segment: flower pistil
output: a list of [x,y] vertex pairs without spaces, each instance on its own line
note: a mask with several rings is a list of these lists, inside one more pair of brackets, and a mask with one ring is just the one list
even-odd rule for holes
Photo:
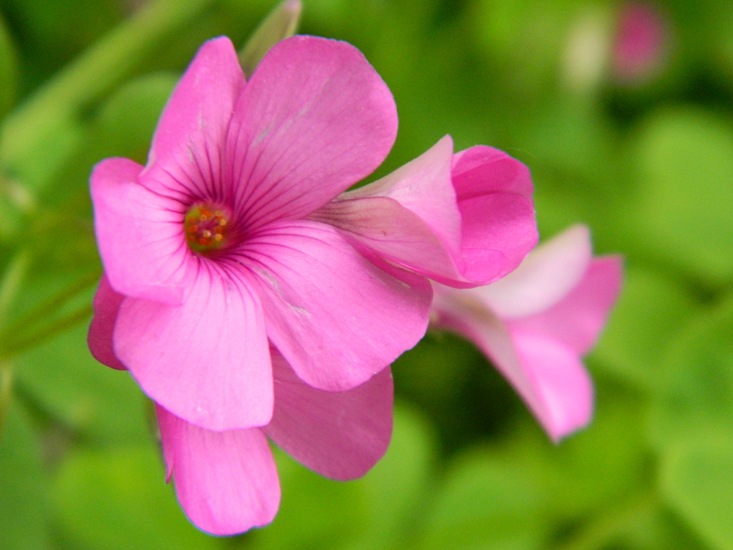
[[198,254],[207,255],[222,248],[227,242],[227,235],[230,223],[230,216],[225,208],[205,203],[198,203],[190,207],[186,213],[184,221],[186,238],[189,248]]

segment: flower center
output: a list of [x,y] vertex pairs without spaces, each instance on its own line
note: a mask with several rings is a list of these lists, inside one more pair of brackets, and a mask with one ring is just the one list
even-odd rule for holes
[[229,215],[226,209],[206,203],[196,203],[186,213],[184,221],[186,239],[189,247],[193,251],[203,255],[207,255],[222,248],[227,242],[227,235],[229,227]]

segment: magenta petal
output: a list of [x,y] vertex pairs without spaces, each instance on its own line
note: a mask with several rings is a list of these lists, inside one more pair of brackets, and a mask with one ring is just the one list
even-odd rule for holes
[[267,339],[259,301],[244,284],[216,272],[209,263],[202,261],[199,273],[191,286],[186,301],[180,306],[174,307],[146,300],[128,299],[123,303],[118,316],[114,340],[116,354],[128,368],[147,395],[177,416],[201,427],[214,430],[231,430],[263,425],[270,421],[273,404],[272,377]]
[[218,432],[202,429],[175,416],[161,407],[156,406],[168,476],[173,478],[178,499],[186,514],[197,527],[214,535],[229,535],[243,532],[253,527],[265,525],[271,522],[278,510],[280,498],[280,488],[275,464],[266,438],[259,428]]
[[425,279],[392,268],[393,274],[380,269],[357,252],[335,228],[315,222],[295,221],[274,224],[250,238],[242,251],[243,259],[258,277],[269,337],[300,377],[311,386],[327,390],[348,390],[364,382],[381,370],[403,352],[415,345],[424,334],[427,324],[431,290]]
[[382,179],[359,189],[345,193],[312,214],[311,218],[336,226],[379,255],[410,270],[438,281],[449,281],[462,278],[460,219],[450,175],[452,146],[450,138],[444,138],[426,153]]
[[225,36],[205,42],[201,47],[176,87],[163,112],[154,136],[148,165],[143,175],[144,184],[152,190],[169,195],[185,192],[198,196],[209,194],[220,184],[221,158],[219,147],[223,144],[234,106],[245,84],[244,77],[231,41]]
[[530,317],[511,321],[512,325],[522,329],[540,333],[568,346],[578,354],[585,354],[593,347],[606,323],[608,316],[620,292],[622,283],[622,259],[616,255],[594,259],[581,280],[565,297],[550,309]]
[[528,379],[531,392],[520,392],[534,414],[553,440],[557,440],[587,425],[590,421],[593,411],[593,389],[591,380],[579,357],[575,351],[559,342],[541,335],[516,331],[511,331],[519,362],[511,364],[505,362],[501,364],[502,370],[522,369],[522,375]]
[[416,215],[391,197],[364,197],[362,198],[346,198],[330,202],[311,216],[312,219],[337,227],[354,240],[384,258],[417,273],[435,280],[446,281],[462,277],[451,252],[427,224]]
[[386,197],[393,199],[422,220],[451,251],[457,252],[460,246],[461,234],[461,225],[459,213],[456,204],[456,196],[451,179],[452,139],[446,136],[424,154],[379,180],[343,195],[343,198]]
[[452,175],[462,222],[461,228],[462,240],[461,255],[465,263],[464,278],[479,285],[493,282],[515,269],[538,241],[532,193],[533,187],[529,171],[525,165],[500,151],[486,146],[478,146],[454,155]]
[[495,314],[505,319],[521,318],[543,312],[559,302],[581,281],[592,259],[592,252],[589,232],[586,227],[578,225],[567,230],[536,248],[517,269],[502,279],[490,285],[480,288],[477,295]]
[[91,322],[87,337],[88,345],[92,354],[96,360],[112,368],[123,370],[126,368],[116,356],[113,349],[113,333],[119,309],[125,297],[114,291],[111,287],[107,279],[104,275],[100,281],[93,301],[94,315]]
[[231,180],[240,182],[239,202],[251,229],[282,218],[292,219],[305,216],[373,171],[385,158],[395,140],[397,121],[394,101],[386,85],[357,49],[343,42],[307,36],[296,36],[278,43],[262,60],[237,104],[229,134],[227,151],[232,164]]
[[112,158],[101,162],[95,167],[91,179],[91,189],[94,206],[96,235],[107,278],[114,290],[127,296],[147,299],[169,304],[179,304],[183,297],[183,282],[186,276],[187,252],[182,228],[183,214],[176,211],[176,202],[149,191],[137,182],[141,167],[128,159]]
[[275,383],[275,409],[271,423],[264,429],[266,434],[289,454],[308,467],[327,477],[340,480],[354,479],[364,475],[384,454],[389,444],[392,428],[393,385],[389,367],[384,369],[362,385],[345,392],[329,392],[312,388],[300,380],[282,358],[273,356]]

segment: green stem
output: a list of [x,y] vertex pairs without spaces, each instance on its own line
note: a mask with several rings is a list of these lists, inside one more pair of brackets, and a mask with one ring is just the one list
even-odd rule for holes
[[32,347],[61,333],[79,323],[90,318],[93,313],[93,309],[91,305],[86,305],[81,308],[63,317],[49,326],[43,328],[30,335],[15,341],[9,341],[7,345],[0,351],[0,362],[20,353]]
[[216,0],[159,0],[152,2],[93,46],[7,117],[0,133],[0,162],[5,170],[22,178],[25,163],[39,162],[38,154],[42,154],[41,147],[61,124],[74,117],[92,102],[96,100],[129,75],[140,62],[158,50],[163,40],[192,21]]
[[44,320],[49,317],[49,312],[55,312],[77,295],[99,281],[100,275],[96,271],[83,277],[70,286],[57,293],[38,305],[21,317],[4,327],[0,334],[4,340],[10,339],[12,334],[15,334],[22,330],[32,326],[40,320]]
[[10,363],[4,361],[0,361],[0,438],[2,437],[2,433],[10,404],[12,393],[12,372]]
[[0,334],[2,333],[9,317],[9,312],[14,300],[20,289],[24,278],[29,266],[30,255],[25,251],[20,251],[14,257],[9,264],[0,284]]

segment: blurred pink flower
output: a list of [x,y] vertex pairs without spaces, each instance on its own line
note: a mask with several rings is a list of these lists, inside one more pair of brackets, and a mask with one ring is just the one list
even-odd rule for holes
[[342,392],[363,384],[421,338],[427,326],[431,288],[425,279],[386,263],[378,267],[364,256],[341,230],[307,216],[378,167],[393,144],[397,123],[395,104],[388,88],[358,50],[343,42],[300,36],[282,41],[267,54],[246,84],[231,41],[223,37],[205,43],[181,79],[160,119],[146,167],[124,158],[106,159],[96,166],[91,181],[97,239],[107,279],[117,295],[95,300],[113,299],[119,310],[112,319],[98,318],[105,330],[91,329],[89,343],[94,355],[111,366],[127,368],[146,394],[169,413],[203,430],[228,431],[263,426],[272,420],[274,395],[270,345],[276,349],[304,382],[318,389]]
[[593,259],[588,229],[582,226],[575,226],[538,247],[515,271],[496,283],[463,291],[435,284],[433,323],[437,327],[454,331],[476,344],[519,393],[551,438],[557,440],[586,425],[591,419],[593,407],[593,390],[591,380],[580,358],[592,348],[620,291],[622,272],[621,259],[615,255]]
[[493,282],[514,270],[537,242],[537,234],[532,196],[533,187],[528,168],[501,151],[485,146],[477,146],[454,154],[451,137],[445,137],[424,154],[387,176],[366,186],[344,193],[314,213],[312,217],[338,227],[371,253],[399,266],[449,286],[468,288]]
[[624,82],[635,83],[647,80],[656,75],[664,63],[669,45],[669,24],[662,10],[651,3],[643,2],[628,2],[621,7],[618,17],[616,33],[614,38],[612,54],[612,65],[614,74],[617,79]]
[[[315,389],[301,381],[278,352],[272,350],[275,407],[271,421],[266,426],[235,430],[214,431],[199,427],[176,416],[158,404],[156,408],[168,480],[173,479],[179,502],[192,522],[203,530],[216,535],[234,534],[271,522],[279,507],[280,489],[275,465],[267,440],[267,436],[301,463],[331,479],[346,480],[362,476],[382,457],[390,441],[392,426],[393,387],[390,368],[384,369],[363,384],[347,391],[331,392]],[[124,368],[113,354],[113,330],[124,298],[111,288],[107,279],[102,278],[95,300],[95,314],[90,331],[94,339],[97,358],[110,366]]]

